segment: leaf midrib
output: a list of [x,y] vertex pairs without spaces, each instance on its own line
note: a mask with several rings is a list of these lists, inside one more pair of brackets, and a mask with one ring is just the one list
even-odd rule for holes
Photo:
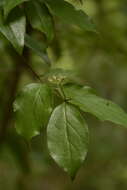
[[70,143],[69,130],[68,132],[67,122],[68,118],[67,120],[67,113],[65,112],[67,112],[66,108],[66,104],[64,102],[64,110],[65,124],[65,128],[67,141],[68,146],[69,150],[69,155],[71,163],[70,161],[71,164],[72,160],[72,152]]

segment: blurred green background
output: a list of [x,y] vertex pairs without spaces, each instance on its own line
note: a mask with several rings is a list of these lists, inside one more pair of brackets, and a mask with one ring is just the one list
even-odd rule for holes
[[[18,90],[24,85],[35,81],[31,69],[22,67],[20,58],[15,53],[13,49],[1,34],[0,39],[0,132],[0,190],[75,190],[127,190],[127,129],[115,125],[109,122],[100,122],[94,117],[88,114],[86,116],[90,132],[90,142],[88,155],[86,160],[78,173],[73,184],[70,179],[54,162],[49,156],[46,143],[46,136],[45,131],[39,136],[32,139],[31,143],[25,142],[23,138],[17,135],[14,128],[13,116],[8,109]],[[56,19],[56,36],[48,50],[50,58],[52,61],[52,67],[56,67],[74,70],[78,75],[81,83],[95,88],[99,95],[112,100],[120,105],[127,111],[127,0],[85,0],[82,6],[77,0],[73,0],[72,3],[76,6],[85,10],[93,19],[97,26],[99,34],[95,34],[90,32],[84,32],[74,27],[69,26]],[[39,57],[31,52],[26,52],[27,61],[38,74],[43,75],[48,69]],[[7,134],[3,140],[3,133]],[[40,37],[36,32],[33,35]],[[5,125],[7,130],[5,132]]]

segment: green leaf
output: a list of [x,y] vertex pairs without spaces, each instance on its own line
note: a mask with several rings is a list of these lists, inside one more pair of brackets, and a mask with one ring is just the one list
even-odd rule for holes
[[69,100],[69,102],[79,107],[82,111],[87,112],[88,112],[94,115],[99,119],[103,121],[105,120],[110,121],[117,124],[127,127],[127,115],[123,110],[121,107],[109,100],[104,99],[93,94],[87,89],[89,88],[82,87],[78,87],[78,91],[76,86],[67,86],[63,88],[66,95]]
[[32,49],[35,53],[41,57],[44,62],[50,65],[51,64],[47,53],[46,50],[47,46],[46,48],[46,44],[42,43],[41,43],[33,38],[27,34],[25,36],[25,44],[28,48]]
[[26,1],[29,1],[27,0],[4,0],[4,13],[5,17],[7,17],[11,10],[17,6],[18,5]]
[[57,107],[56,107],[52,114],[48,124],[47,133],[48,142],[48,146],[50,153],[52,157],[60,167],[61,167],[74,179],[75,176],[77,171],[85,159],[87,153],[88,143],[88,130],[87,125],[84,119],[78,110],[74,107],[68,104],[64,103]]
[[23,136],[27,139],[29,139],[39,134],[42,127],[47,124],[47,122],[52,110],[52,93],[49,87],[46,85],[44,84],[35,83],[25,86],[23,89],[19,94],[16,99],[14,103],[15,121],[15,126],[18,133]]
[[26,21],[25,17],[21,9],[17,8],[15,9],[11,12],[11,14],[9,20],[6,24],[4,21],[4,17],[3,19],[2,11],[0,11],[0,31],[12,44],[16,50],[19,54],[22,54],[23,49],[24,45],[24,39],[25,33]]
[[61,19],[65,22],[69,24],[72,24],[77,26],[84,30],[92,31],[96,32],[95,26],[90,20],[88,16],[84,12],[80,10],[76,10],[74,6],[71,4],[65,1],[61,0],[46,0],[47,5],[52,14],[53,14]]
[[54,36],[54,32],[53,21],[51,16],[47,8],[44,4],[45,3],[41,3],[34,1],[30,2],[28,2],[26,8],[26,12],[31,25],[32,25],[32,27],[42,32],[46,35],[48,40],[50,41],[52,40]]

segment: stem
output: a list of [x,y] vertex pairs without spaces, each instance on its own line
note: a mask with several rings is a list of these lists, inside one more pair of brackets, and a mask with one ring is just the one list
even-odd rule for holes
[[60,82],[59,87],[60,90],[62,95],[63,95],[63,99],[66,100],[66,96],[64,92],[62,84]]
[[25,58],[25,57],[22,56],[23,63],[24,67],[28,68],[26,69],[30,69],[29,70],[34,77],[34,78],[38,79],[42,84],[42,81],[40,77],[32,68],[27,62]]

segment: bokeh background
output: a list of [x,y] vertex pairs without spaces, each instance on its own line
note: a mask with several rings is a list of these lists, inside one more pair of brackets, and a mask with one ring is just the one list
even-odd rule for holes
[[[31,69],[23,66],[22,61],[7,41],[1,34],[0,39],[0,132],[0,190],[127,190],[127,129],[109,122],[101,122],[91,115],[86,114],[86,119],[88,123],[90,132],[90,139],[89,150],[87,158],[77,175],[76,180],[72,183],[69,177],[55,163],[50,157],[47,148],[45,131],[39,136],[32,139],[31,143],[25,142],[24,139],[16,134],[14,127],[13,115],[9,109],[16,94],[24,85],[36,80]],[[97,93],[101,96],[112,100],[122,106],[125,111],[127,111],[127,0],[85,0],[82,6],[77,0],[73,0],[72,3],[78,8],[84,9],[93,19],[96,24],[99,34],[95,34],[90,32],[84,32],[74,27],[66,25],[56,18],[56,35],[54,40],[48,50],[50,58],[52,61],[52,67],[56,67],[73,70],[78,74],[80,80],[84,85],[88,85],[96,89]],[[43,75],[48,69],[45,63],[36,55],[33,52],[26,50],[26,57],[27,61],[34,71],[36,71],[39,75]],[[41,38],[39,33],[33,32],[37,37]]]

